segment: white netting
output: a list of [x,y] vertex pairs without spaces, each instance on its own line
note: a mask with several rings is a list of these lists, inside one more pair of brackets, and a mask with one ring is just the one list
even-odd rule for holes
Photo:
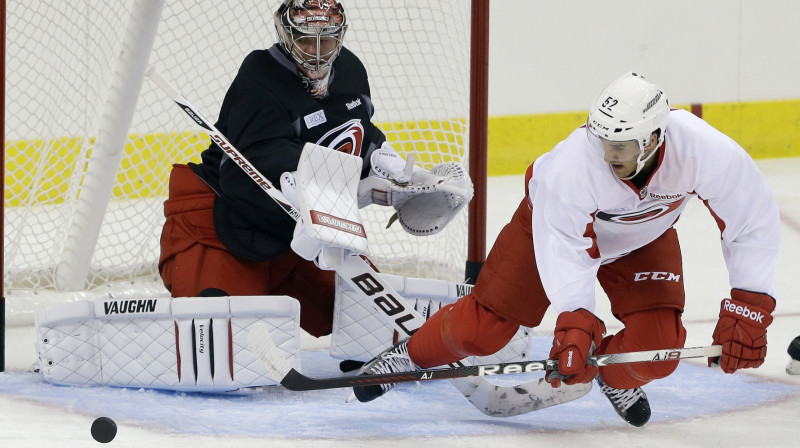
[[[82,227],[84,213],[75,200],[90,197],[85,188],[97,176],[88,170],[96,141],[102,138],[104,120],[127,105],[108,103],[117,79],[130,71],[116,62],[131,51],[123,46],[133,9],[160,2],[152,0],[113,2],[69,0],[41,2],[7,0],[6,104],[4,261],[4,285],[11,322],[52,299],[92,298],[113,290],[116,295],[166,295],[156,271],[168,173],[172,164],[198,160],[198,153],[207,146],[208,138],[151,82],[144,79],[124,149],[111,147],[112,152],[124,151],[113,181],[113,191],[93,251],[84,243],[72,248],[65,242],[73,232],[93,232]],[[427,168],[441,162],[456,161],[466,164],[469,78],[470,2],[463,0],[344,0],[350,23],[344,44],[362,58],[368,70],[376,113],[374,119],[400,152],[415,152],[417,163]],[[240,0],[230,2],[175,0],[165,2],[149,61],[205,115],[215,120],[223,97],[243,58],[253,49],[268,48],[276,40],[271,18],[280,1]],[[422,238],[409,236],[399,227],[383,230],[393,210],[370,206],[364,218],[374,262],[382,271],[461,282],[467,250],[466,212],[439,235]],[[72,272],[73,254],[90,249],[87,278],[67,278],[81,286],[64,293],[58,273]],[[106,205],[90,203],[88,208],[102,210]]]

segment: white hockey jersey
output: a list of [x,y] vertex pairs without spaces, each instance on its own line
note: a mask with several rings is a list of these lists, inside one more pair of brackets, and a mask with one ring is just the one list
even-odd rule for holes
[[554,308],[559,312],[583,308],[595,312],[594,286],[599,267],[653,241],[673,225],[691,198],[697,196],[707,204],[721,229],[723,254],[728,268],[731,287],[770,294],[774,297],[773,277],[780,241],[780,222],[778,209],[772,193],[751,158],[741,146],[694,115],[684,110],[672,110],[664,144],[660,151],[658,165],[647,184],[640,191],[628,181],[620,180],[604,160],[602,142],[581,126],[551,151],[535,160],[528,186],[528,198],[532,205],[532,229],[536,259],[543,286]]

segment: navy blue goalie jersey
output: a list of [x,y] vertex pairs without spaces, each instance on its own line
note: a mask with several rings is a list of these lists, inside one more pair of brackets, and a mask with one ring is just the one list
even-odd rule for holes
[[[269,49],[253,51],[245,59],[225,96],[216,126],[255,168],[279,188],[281,173],[295,171],[304,145],[310,142],[349,153],[364,158],[362,178],[369,173],[369,154],[384,143],[386,137],[371,121],[373,110],[366,70],[358,58],[344,47],[333,65],[327,95],[316,99],[306,90],[293,62],[275,45]],[[273,259],[286,250],[292,238],[295,222],[234,163],[222,151],[216,144],[212,143],[201,155],[201,163],[189,165],[216,193],[214,208],[214,223],[217,235],[229,251],[244,259],[258,261]]]

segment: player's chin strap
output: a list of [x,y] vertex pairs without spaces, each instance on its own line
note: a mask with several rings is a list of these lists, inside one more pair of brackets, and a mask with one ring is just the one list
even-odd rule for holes
[[646,148],[642,149],[637,159],[637,167],[633,174],[629,177],[621,178],[623,180],[629,180],[635,177],[643,168],[646,162],[655,155],[659,151],[654,150],[646,157],[642,158],[646,152]]
[[[409,336],[424,323],[424,319],[374,270],[366,260],[355,254],[351,253],[344,257],[344,261],[336,270],[337,274],[355,290],[363,293],[365,300],[372,304],[379,318],[396,330],[403,337]],[[301,214],[282,193],[243,156],[217,128],[168,83],[150,67],[146,73],[187,115],[205,130],[210,137],[231,160],[235,163],[267,194],[288,214],[297,221],[301,219]],[[503,416],[515,415],[537,409],[524,409],[524,406],[515,407],[514,403],[524,403],[530,401],[556,404],[577,398],[587,393],[588,389],[583,390],[577,395],[559,399],[554,392],[550,392],[552,401],[537,395],[521,395],[515,392],[517,387],[503,387],[495,386],[481,378],[464,380],[455,386],[482,412],[489,414],[489,402],[500,403],[508,410]],[[539,380],[535,380],[527,384],[533,389]],[[479,397],[474,394],[478,389],[486,392]]]

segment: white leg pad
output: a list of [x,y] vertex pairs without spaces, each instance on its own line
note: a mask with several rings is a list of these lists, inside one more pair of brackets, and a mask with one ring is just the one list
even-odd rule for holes
[[151,299],[110,299],[64,303],[36,312],[37,351],[39,368],[48,382],[66,385],[99,385],[206,392],[222,392],[276,384],[247,348],[247,329],[258,323],[265,323],[277,345],[295,368],[300,369],[299,350],[299,302],[288,296],[249,296],[244,297],[163,298]]
[[[369,361],[395,342],[397,336],[392,329],[384,325],[368,302],[364,301],[360,294],[350,289],[347,284],[337,278],[336,299],[330,353],[333,358]],[[386,274],[380,274],[392,287],[408,301],[426,320],[443,306],[453,303],[471,291],[472,285],[432,279],[412,278]],[[528,327],[520,327],[518,331],[507,345],[495,354],[484,357],[471,357],[467,360],[473,364],[483,364],[526,360],[532,334]]]

